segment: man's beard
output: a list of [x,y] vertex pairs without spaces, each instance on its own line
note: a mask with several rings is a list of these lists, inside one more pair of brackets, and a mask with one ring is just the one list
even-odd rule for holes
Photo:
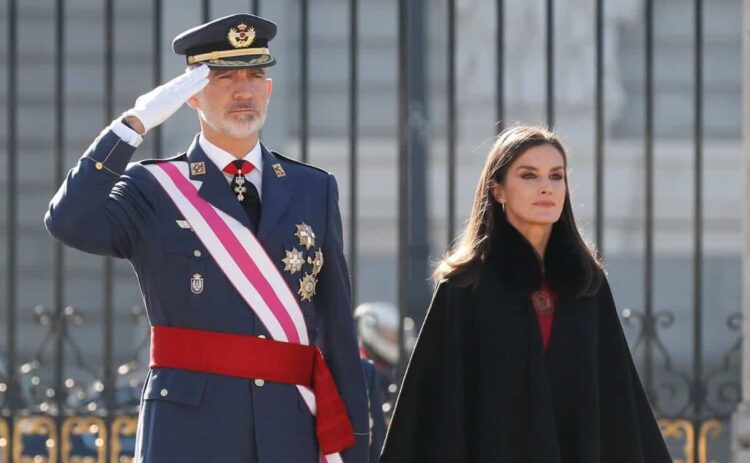
[[253,102],[243,102],[235,103],[226,108],[226,112],[241,109],[251,109],[256,111],[256,114],[245,114],[234,117],[229,116],[222,112],[214,111],[205,104],[205,101],[200,101],[201,105],[198,111],[201,119],[215,131],[236,139],[243,139],[258,133],[265,123],[267,112],[265,108],[261,111]]

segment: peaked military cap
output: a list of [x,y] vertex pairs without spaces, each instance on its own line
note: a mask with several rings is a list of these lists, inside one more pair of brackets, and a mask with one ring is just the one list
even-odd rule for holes
[[276,61],[270,53],[268,46],[269,41],[276,35],[276,24],[261,17],[250,14],[233,14],[192,28],[178,35],[172,42],[172,47],[175,53],[186,56],[187,65],[206,63],[211,69],[231,69],[265,67],[274,65]]

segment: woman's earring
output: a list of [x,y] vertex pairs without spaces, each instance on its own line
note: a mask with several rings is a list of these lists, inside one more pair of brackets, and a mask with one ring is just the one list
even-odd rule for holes
[[506,210],[506,206],[504,201],[502,201],[500,202],[502,209],[502,210],[504,214]]

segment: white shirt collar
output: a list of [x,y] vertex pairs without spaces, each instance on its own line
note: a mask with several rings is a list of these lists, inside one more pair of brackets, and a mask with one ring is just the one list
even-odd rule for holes
[[[201,134],[199,137],[199,144],[205,153],[217,167],[221,172],[230,163],[238,158],[217,146],[209,141]],[[241,159],[251,162],[259,173],[262,173],[262,154],[260,141],[244,156]]]

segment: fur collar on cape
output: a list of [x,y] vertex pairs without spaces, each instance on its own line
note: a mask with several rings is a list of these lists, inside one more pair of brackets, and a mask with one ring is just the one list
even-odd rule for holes
[[576,296],[595,293],[601,281],[601,271],[598,275],[589,263],[586,250],[580,248],[561,222],[554,223],[543,261],[525,237],[506,220],[504,215],[497,219],[495,228],[484,264],[492,271],[499,274],[508,288],[527,294],[540,288],[543,280],[558,294]]

